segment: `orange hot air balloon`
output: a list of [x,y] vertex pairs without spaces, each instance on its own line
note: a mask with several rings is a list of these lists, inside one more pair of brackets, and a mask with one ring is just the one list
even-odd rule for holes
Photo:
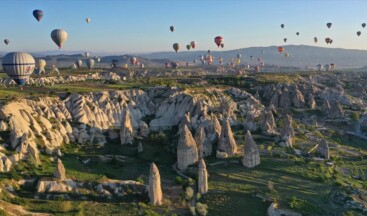
[[284,47],[280,46],[278,48],[278,52],[281,53],[285,50]]
[[215,37],[214,41],[215,43],[218,47],[218,49],[220,45],[221,47],[222,42],[223,44],[224,38],[222,36],[219,36]]

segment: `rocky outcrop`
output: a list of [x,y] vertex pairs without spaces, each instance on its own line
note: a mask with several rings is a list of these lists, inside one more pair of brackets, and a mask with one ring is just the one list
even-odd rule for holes
[[305,102],[303,94],[297,89],[295,89],[294,93],[292,95],[292,103],[294,107],[299,108],[303,108],[305,104]]
[[221,135],[218,144],[218,149],[221,151],[226,152],[229,156],[233,156],[237,151],[237,145],[233,135],[231,127],[228,119],[225,119],[223,122],[222,126]]
[[247,131],[245,136],[244,155],[242,159],[242,163],[245,167],[250,168],[252,168],[260,164],[260,156],[258,148],[255,142],[252,137],[251,133],[248,131]]
[[208,173],[206,167],[205,161],[202,158],[199,162],[198,167],[198,192],[201,194],[206,194],[208,191]]
[[281,95],[280,94],[279,101],[279,107],[284,108],[289,108],[291,105],[291,101],[290,94],[289,90],[285,87],[284,88]]
[[307,107],[311,109],[315,109],[317,106],[316,102],[314,98],[313,94],[308,94],[307,99]]
[[318,147],[318,153],[324,158],[328,160],[330,159],[330,154],[328,141],[326,140],[321,140],[321,141]]
[[64,166],[61,160],[59,159],[58,158],[57,163],[56,169],[54,173],[54,177],[60,180],[65,180],[66,178],[66,174]]
[[286,115],[284,120],[284,124],[281,133],[281,138],[283,142],[282,142],[283,144],[281,145],[288,147],[293,147],[293,146],[295,143],[295,135],[293,127],[293,119],[290,115]]
[[180,170],[186,170],[188,166],[197,162],[198,160],[198,152],[197,145],[191,133],[186,125],[184,125],[178,141],[177,150],[177,165]]
[[153,162],[150,167],[149,180],[148,192],[149,196],[150,203],[153,205],[161,205],[162,203],[163,195],[161,187],[161,182],[160,175],[159,171],[157,167]]
[[263,118],[262,125],[261,127],[263,131],[267,134],[275,134],[276,132],[276,125],[273,113],[270,109],[266,109],[268,110],[265,110],[265,113]]
[[196,132],[195,139],[198,149],[199,159],[204,158],[202,157],[210,156],[212,153],[212,144],[206,135],[205,129],[202,125],[201,128],[200,126]]
[[294,212],[288,209],[279,209],[277,203],[271,203],[267,211],[267,215],[270,216],[302,216],[302,214]]
[[126,109],[123,111],[122,118],[122,122],[120,132],[120,140],[122,145],[127,144],[132,144],[133,142],[134,130],[131,123],[130,117],[130,113],[128,109]]
[[343,117],[344,113],[344,112],[340,104],[337,100],[332,100],[330,104],[330,108],[328,114],[330,118],[334,118]]
[[149,134],[149,127],[144,121],[140,121],[139,125],[140,129],[140,136],[145,137],[147,137]]

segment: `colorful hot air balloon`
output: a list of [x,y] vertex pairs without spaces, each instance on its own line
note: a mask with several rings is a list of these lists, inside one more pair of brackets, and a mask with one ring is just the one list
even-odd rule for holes
[[328,23],[326,24],[329,29],[331,28],[332,24],[333,23]]
[[92,69],[94,67],[95,61],[92,59],[88,59],[86,62],[88,69]]
[[29,54],[24,52],[12,52],[5,55],[2,60],[2,66],[5,73],[11,78],[20,86],[24,85],[27,80],[32,73],[33,73],[35,66],[35,61],[33,57]]
[[357,31],[357,36],[360,36],[361,35],[361,31]]
[[238,59],[236,61],[237,65],[240,65],[241,61],[242,60]]
[[79,68],[81,67],[83,62],[81,61],[83,60],[77,60],[75,63],[78,69]]
[[172,32],[174,32],[175,28],[174,26],[170,26],[171,33]]
[[223,43],[220,45],[222,49],[223,47],[224,49],[224,44]]
[[284,24],[281,24],[281,25],[282,30],[285,26]]
[[190,41],[192,42],[190,44],[193,49],[195,49],[195,48],[197,45],[198,44],[194,41]]
[[67,39],[68,35],[67,32],[62,29],[56,29],[51,32],[51,37],[52,39],[59,48],[60,50],[62,46],[62,45]]
[[314,37],[314,42],[317,43],[318,42],[318,38],[316,37]]
[[84,56],[88,58],[90,54],[87,52],[86,53],[85,51]]
[[180,48],[180,45],[178,43],[174,43],[173,45],[173,49],[175,50],[176,54],[177,52]]
[[33,15],[37,20],[38,21],[39,21],[43,18],[44,14],[45,13],[41,10],[37,10],[39,9],[33,11]]
[[336,64],[332,63],[330,65],[330,70],[334,70],[335,69],[335,65]]
[[86,22],[89,23],[90,23],[91,19],[90,18],[86,18]]
[[241,54],[237,54],[237,59],[239,59],[243,56]]
[[289,57],[289,53],[285,53],[284,55],[286,59],[287,58]]
[[277,48],[277,49],[279,53],[281,53],[285,50],[284,47],[280,46]]
[[206,55],[205,58],[205,60],[209,66],[213,61],[214,60],[213,56],[209,54],[210,55]]
[[7,46],[8,45],[10,41],[7,39],[5,39],[4,42]]
[[296,32],[296,35],[299,36],[299,32]]
[[219,46],[223,43],[224,39],[222,36],[219,36],[215,37],[214,41],[215,43],[218,47],[219,49]]
[[285,38],[283,39],[285,43],[287,42],[287,38]]
[[191,45],[187,44],[189,45],[186,45],[187,50],[190,50],[191,49]]
[[131,57],[130,59],[130,63],[133,65],[137,63],[137,58],[135,57]]
[[365,28],[366,27],[366,23],[362,23],[362,27]]
[[331,41],[331,39],[329,38],[325,38],[325,41],[328,45]]

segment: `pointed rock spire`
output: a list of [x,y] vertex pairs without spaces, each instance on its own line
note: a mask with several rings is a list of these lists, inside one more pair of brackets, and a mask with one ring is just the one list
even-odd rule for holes
[[292,123],[293,123],[293,120],[291,116],[287,114],[285,118],[283,127],[281,133],[281,138],[286,141],[286,146],[288,147],[292,147],[294,145],[295,141],[295,135]]
[[158,169],[156,165],[153,162],[150,167],[149,180],[148,193],[151,205],[160,205],[162,204],[163,192],[162,194],[161,183],[160,174]]
[[206,194],[208,191],[208,175],[205,162],[202,158],[199,162],[198,167],[198,192],[201,194]]
[[130,113],[128,108],[125,108],[123,112],[122,117],[120,133],[120,137],[121,143],[122,145],[127,144],[132,144],[133,142],[133,132],[134,134],[133,128],[130,117]]
[[59,159],[58,158],[57,163],[56,169],[54,173],[54,177],[60,180],[65,180],[66,178],[65,169],[63,164],[61,160]]
[[233,156],[237,151],[237,145],[232,132],[230,124],[228,119],[225,119],[223,122],[222,127],[221,134],[218,145],[218,149],[225,152],[230,156]]
[[177,165],[180,170],[185,170],[189,165],[193,164],[198,161],[198,152],[197,145],[190,131],[186,125],[184,125],[179,137],[177,149]]
[[244,157],[243,155],[243,157],[242,162],[245,167],[252,168],[260,164],[260,156],[258,148],[254,140],[253,139],[251,134],[248,130],[245,136]]

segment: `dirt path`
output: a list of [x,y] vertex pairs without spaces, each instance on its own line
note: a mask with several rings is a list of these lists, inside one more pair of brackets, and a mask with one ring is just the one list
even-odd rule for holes
[[18,205],[17,205],[0,200],[0,209],[2,209],[8,214],[12,216],[21,216],[25,215],[34,216],[51,216],[51,214],[41,213],[37,213],[26,211],[22,206]]

